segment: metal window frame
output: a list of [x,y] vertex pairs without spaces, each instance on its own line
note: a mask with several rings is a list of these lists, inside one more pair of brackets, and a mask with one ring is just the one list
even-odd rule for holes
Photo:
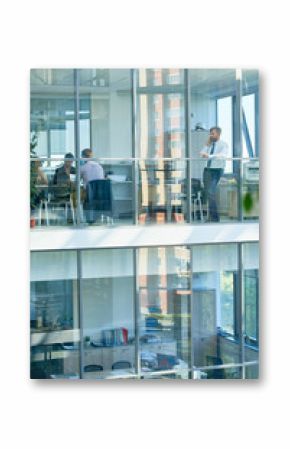
[[[233,160],[234,156],[234,131],[235,123],[234,114],[235,100],[235,96],[234,94],[230,94],[232,95],[220,96],[215,99],[216,111],[216,121],[217,125],[219,122],[218,105],[218,101],[227,98],[231,98],[231,136],[233,145],[232,146],[232,155],[231,157]],[[233,173],[234,172],[233,168],[233,164],[234,162],[232,159],[231,164],[231,172],[229,173]]]
[[191,148],[191,128],[190,124],[191,114],[191,89],[190,76],[189,69],[184,69],[185,96],[184,100],[185,108],[185,155],[187,159],[186,164],[186,181],[187,203],[187,218],[186,222],[191,223],[193,221],[192,217],[191,182],[191,162],[190,158]]
[[75,127],[74,125],[75,135],[75,148],[76,170],[76,188],[77,196],[76,200],[77,204],[76,217],[77,227],[80,227],[80,219],[81,215],[80,208],[81,199],[80,186],[80,93],[79,89],[80,85],[79,69],[74,69],[74,77],[75,99],[75,108],[74,121]]
[[81,250],[77,250],[77,278],[78,302],[79,311],[78,309],[79,316],[80,332],[80,339],[79,346],[80,350],[79,361],[79,371],[80,379],[83,379],[84,367],[84,311],[83,299],[82,288],[82,280],[83,282],[82,273],[82,254]]
[[135,344],[134,342],[135,350],[135,371],[139,379],[141,375],[141,358],[139,333],[140,329],[139,327],[140,311],[140,306],[139,283],[138,263],[139,259],[139,248],[135,248],[133,251],[133,264],[134,286],[134,299],[133,303],[134,311],[134,322]]
[[137,143],[137,69],[131,69],[130,76],[131,74],[131,121],[132,143],[132,157],[134,160],[132,164],[132,180],[133,184],[132,191],[132,198],[133,220],[134,225],[138,224],[139,211],[138,190],[138,165],[136,157],[138,141]]

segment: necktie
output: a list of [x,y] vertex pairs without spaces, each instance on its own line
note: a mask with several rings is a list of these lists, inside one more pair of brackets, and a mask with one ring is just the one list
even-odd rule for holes
[[[215,146],[215,142],[213,142],[210,152],[210,156],[211,155],[214,153]],[[208,163],[207,161],[207,167],[209,168],[211,165],[212,159],[209,159]]]

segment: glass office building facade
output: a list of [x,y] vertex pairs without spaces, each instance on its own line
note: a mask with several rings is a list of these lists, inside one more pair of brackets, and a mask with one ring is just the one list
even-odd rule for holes
[[[31,70],[30,196],[31,260],[31,379],[108,379],[123,378],[146,379],[257,379],[259,370],[259,234],[259,79],[257,70],[213,69],[35,69]],[[219,217],[218,222],[210,222],[210,201],[204,177],[208,162],[199,155],[208,140],[209,129],[215,126],[222,128],[221,139],[227,143],[228,153],[223,159],[223,170],[214,194]],[[93,162],[101,166],[102,174],[91,191],[83,169]],[[91,148],[91,156],[82,152]]]

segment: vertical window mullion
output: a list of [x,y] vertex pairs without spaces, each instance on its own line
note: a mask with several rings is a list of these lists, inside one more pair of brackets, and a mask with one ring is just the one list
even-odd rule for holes
[[192,214],[191,191],[191,163],[190,159],[191,153],[191,131],[190,127],[191,105],[191,95],[190,82],[189,69],[184,69],[185,95],[185,134],[186,138],[185,141],[185,145],[186,153],[185,151],[186,173],[187,173],[186,180],[187,186],[186,184],[187,200],[187,222],[191,224],[192,218]]
[[135,370],[139,379],[141,375],[141,363],[140,344],[140,340],[139,335],[140,337],[139,321],[140,307],[139,288],[138,265],[139,256],[139,252],[138,248],[133,248],[133,265],[134,287],[134,315],[135,337]]
[[133,220],[133,224],[138,224],[138,206],[139,208],[138,199],[138,190],[140,186],[138,184],[138,163],[136,157],[137,151],[137,69],[131,69],[131,96],[132,100],[131,105],[131,111],[132,133],[132,159],[133,157],[132,166],[132,198]]
[[79,316],[80,341],[79,344],[79,355],[80,376],[81,380],[83,378],[84,356],[84,338],[83,334],[84,330],[83,313],[83,309],[82,286],[82,259],[81,250],[77,250],[77,294],[78,298]]
[[76,216],[77,226],[80,226],[81,218],[81,214],[80,209],[81,211],[80,203],[81,199],[80,190],[80,113],[79,115],[80,109],[79,86],[79,70],[74,68],[74,86],[75,108],[74,121],[75,125],[74,129],[75,133],[75,148],[76,170],[76,188],[77,198],[76,196],[77,205],[76,212],[77,210]]

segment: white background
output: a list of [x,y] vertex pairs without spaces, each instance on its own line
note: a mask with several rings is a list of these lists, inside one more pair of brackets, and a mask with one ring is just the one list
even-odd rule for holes
[[[289,447],[289,385],[290,381],[288,332],[290,319],[289,276],[289,141],[289,17],[285,1],[266,2],[242,1],[161,1],[57,0],[16,2],[11,0],[0,7],[1,59],[0,83],[1,167],[1,359],[1,390],[0,401],[2,412],[0,442],[3,448],[27,447],[48,448],[116,447],[123,448],[191,447],[220,448]],[[29,242],[28,215],[29,67],[77,67],[168,67],[231,67],[258,68],[261,72],[261,112],[262,188],[261,313],[262,373],[260,382],[154,382],[47,383],[29,380],[29,340],[28,327],[29,265],[28,252]]]

